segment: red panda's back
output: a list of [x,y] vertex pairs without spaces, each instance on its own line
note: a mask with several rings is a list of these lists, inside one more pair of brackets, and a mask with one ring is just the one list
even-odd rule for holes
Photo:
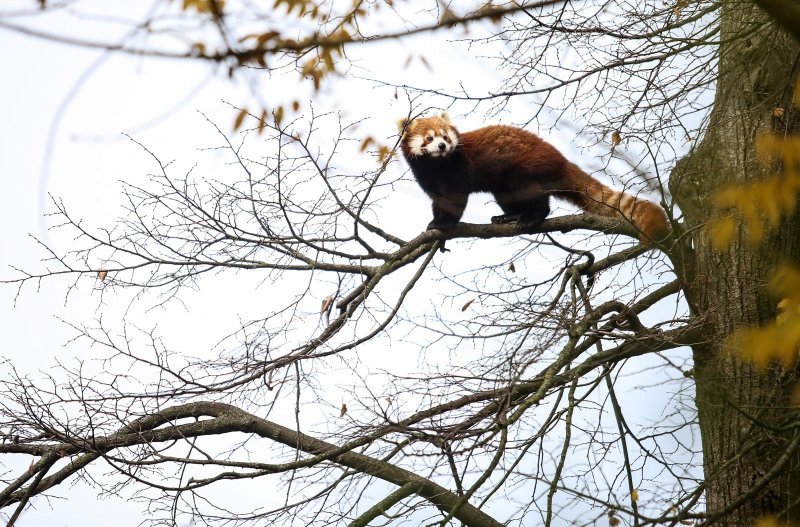
[[540,184],[558,179],[557,175],[567,160],[554,147],[534,134],[519,128],[502,125],[493,125],[460,134],[460,139],[473,181],[480,188],[475,190],[490,191],[513,188],[518,179],[528,179],[532,175],[541,175]]

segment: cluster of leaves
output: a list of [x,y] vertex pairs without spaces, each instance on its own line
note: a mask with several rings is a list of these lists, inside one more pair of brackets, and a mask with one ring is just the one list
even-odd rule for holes
[[774,134],[766,134],[759,139],[757,154],[762,161],[771,164],[777,160],[782,170],[770,178],[743,185],[732,185],[721,190],[716,196],[715,207],[719,210],[736,210],[737,215],[730,214],[719,218],[711,224],[711,241],[717,249],[722,250],[730,246],[740,224],[746,226],[747,241],[754,245],[760,243],[765,232],[765,226],[773,229],[777,227],[783,217],[794,213],[797,206],[797,194],[800,189],[800,136],[780,137]]
[[[757,144],[757,155],[764,164],[777,167],[777,172],[769,178],[752,183],[732,186],[723,189],[716,195],[715,206],[718,210],[730,210],[738,213],[724,216],[716,220],[710,226],[711,241],[718,250],[725,250],[730,246],[739,227],[746,227],[746,242],[755,245],[760,243],[767,229],[776,229],[783,217],[793,215],[797,208],[797,195],[800,190],[800,134],[781,137],[773,133],[762,135]],[[739,329],[731,335],[727,344],[728,348],[763,369],[775,360],[787,368],[793,367],[797,362],[800,345],[800,268],[795,264],[784,264],[775,270],[768,286],[770,293],[780,300],[777,305],[779,312],[775,319],[766,325]],[[793,104],[800,107],[800,83],[796,86]],[[783,108],[775,108],[772,115],[780,118],[783,114]]]
[[769,285],[769,291],[782,300],[778,304],[779,313],[774,321],[761,327],[741,329],[733,334],[729,342],[732,350],[736,350],[742,357],[765,369],[772,361],[779,361],[787,368],[793,367],[797,360],[797,352],[800,341],[800,267],[785,265],[775,271]]
[[790,524],[784,523],[779,521],[774,518],[763,518],[757,522],[755,527],[799,527],[795,524]]

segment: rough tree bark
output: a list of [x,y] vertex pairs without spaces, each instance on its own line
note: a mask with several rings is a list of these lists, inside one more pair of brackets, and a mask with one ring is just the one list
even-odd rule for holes
[[[737,327],[760,324],[775,317],[777,299],[770,297],[764,287],[776,265],[785,259],[800,260],[800,214],[786,220],[778,230],[768,234],[757,247],[747,242],[744,229],[738,233],[728,251],[715,252],[704,224],[711,218],[714,193],[726,184],[746,182],[775,173],[756,159],[755,143],[763,132],[798,133],[798,113],[791,109],[792,88],[797,79],[798,44],[754,4],[747,2],[722,2],[719,55],[719,81],[709,125],[701,143],[673,169],[670,184],[674,196],[685,215],[687,231],[691,236],[695,253],[685,263],[686,294],[693,309],[692,316],[704,324],[707,341],[694,347],[696,399],[704,456],[707,510],[718,517],[710,522],[716,525],[752,526],[757,518],[769,515],[800,522],[800,459],[797,432],[787,425],[798,416],[797,398],[792,399],[797,374],[776,368],[762,374],[723,350],[725,339]],[[778,119],[771,110],[782,107],[787,111]]]

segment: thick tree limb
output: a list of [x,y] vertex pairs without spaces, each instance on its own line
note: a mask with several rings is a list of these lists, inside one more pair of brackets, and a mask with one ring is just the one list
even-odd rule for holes
[[[314,456],[314,463],[329,461],[402,487],[409,485],[415,489],[415,493],[429,501],[446,515],[453,511],[456,518],[469,527],[501,527],[500,523],[472,505],[462,502],[459,496],[439,485],[419,475],[384,461],[348,450],[353,444],[343,448],[258,417],[228,404],[213,402],[198,402],[169,408],[138,420],[113,435],[95,437],[82,443],[66,443],[51,445],[51,453],[40,462],[52,461],[49,456],[75,454],[81,452],[102,455],[114,449],[142,444],[156,443],[235,432],[249,433],[271,440]],[[6,492],[0,506],[5,506],[27,498],[29,488]],[[63,474],[42,479],[34,488],[35,493],[42,492],[63,480]],[[182,419],[212,417],[212,419],[154,429],[152,428]],[[75,474],[82,464],[69,465],[69,474]]]

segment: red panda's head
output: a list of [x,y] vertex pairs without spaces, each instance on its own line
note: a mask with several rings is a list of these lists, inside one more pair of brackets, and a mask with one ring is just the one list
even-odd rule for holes
[[402,142],[402,150],[407,159],[423,156],[439,158],[448,156],[455,150],[459,142],[459,134],[444,114],[440,116],[417,118],[405,124]]

